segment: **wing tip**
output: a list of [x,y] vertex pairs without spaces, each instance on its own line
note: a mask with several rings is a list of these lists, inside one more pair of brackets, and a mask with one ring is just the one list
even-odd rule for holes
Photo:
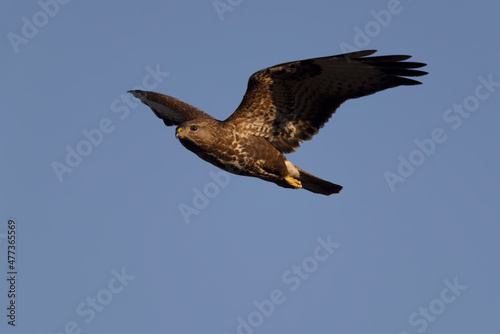
[[128,90],[127,93],[129,93],[133,95],[134,97],[139,98],[145,96],[145,95],[147,92],[140,90]]
[[420,62],[404,61],[411,58],[411,55],[388,55],[384,56],[377,56],[358,59],[361,61],[373,66],[387,75],[399,79],[399,84],[404,85],[417,85],[422,83],[416,80],[410,79],[405,77],[420,77],[429,74],[427,71],[417,70],[428,65],[425,63]]

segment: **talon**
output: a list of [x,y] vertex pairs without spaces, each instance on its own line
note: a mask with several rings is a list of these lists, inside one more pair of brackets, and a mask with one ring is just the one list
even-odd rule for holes
[[302,188],[302,186],[301,181],[290,176],[286,176],[285,179],[292,187],[297,188]]

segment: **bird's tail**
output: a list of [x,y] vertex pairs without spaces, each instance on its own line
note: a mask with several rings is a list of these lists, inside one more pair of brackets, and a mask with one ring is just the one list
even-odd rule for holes
[[297,167],[300,174],[300,180],[303,188],[312,192],[325,195],[330,195],[335,193],[339,193],[343,187],[339,185],[326,181],[308,173]]

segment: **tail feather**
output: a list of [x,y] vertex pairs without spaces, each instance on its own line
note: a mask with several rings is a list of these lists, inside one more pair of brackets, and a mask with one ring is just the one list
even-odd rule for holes
[[335,193],[339,193],[343,187],[339,185],[335,184],[319,178],[304,171],[299,168],[297,168],[300,174],[300,180],[303,188],[312,192],[325,195],[330,195]]

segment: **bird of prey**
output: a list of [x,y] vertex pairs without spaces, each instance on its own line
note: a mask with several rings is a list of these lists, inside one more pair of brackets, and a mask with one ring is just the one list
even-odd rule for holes
[[325,124],[340,105],[347,100],[372,94],[386,89],[403,85],[416,85],[422,83],[408,77],[424,76],[427,72],[415,69],[427,65],[422,63],[404,61],[411,57],[406,55],[371,56],[376,50],[368,50],[337,55],[284,63],[258,71],[250,77],[247,89],[242,101],[233,114],[221,122],[199,109],[173,97],[149,91],[134,90],[128,91],[151,108],[156,115],[163,120],[166,126],[177,126],[175,133],[181,144],[204,160],[222,169],[235,174],[256,177],[285,188],[303,188],[317,194],[329,195],[340,192],[342,186],[323,180],[304,171],[287,160],[284,154],[295,152],[303,140],[310,140]]

